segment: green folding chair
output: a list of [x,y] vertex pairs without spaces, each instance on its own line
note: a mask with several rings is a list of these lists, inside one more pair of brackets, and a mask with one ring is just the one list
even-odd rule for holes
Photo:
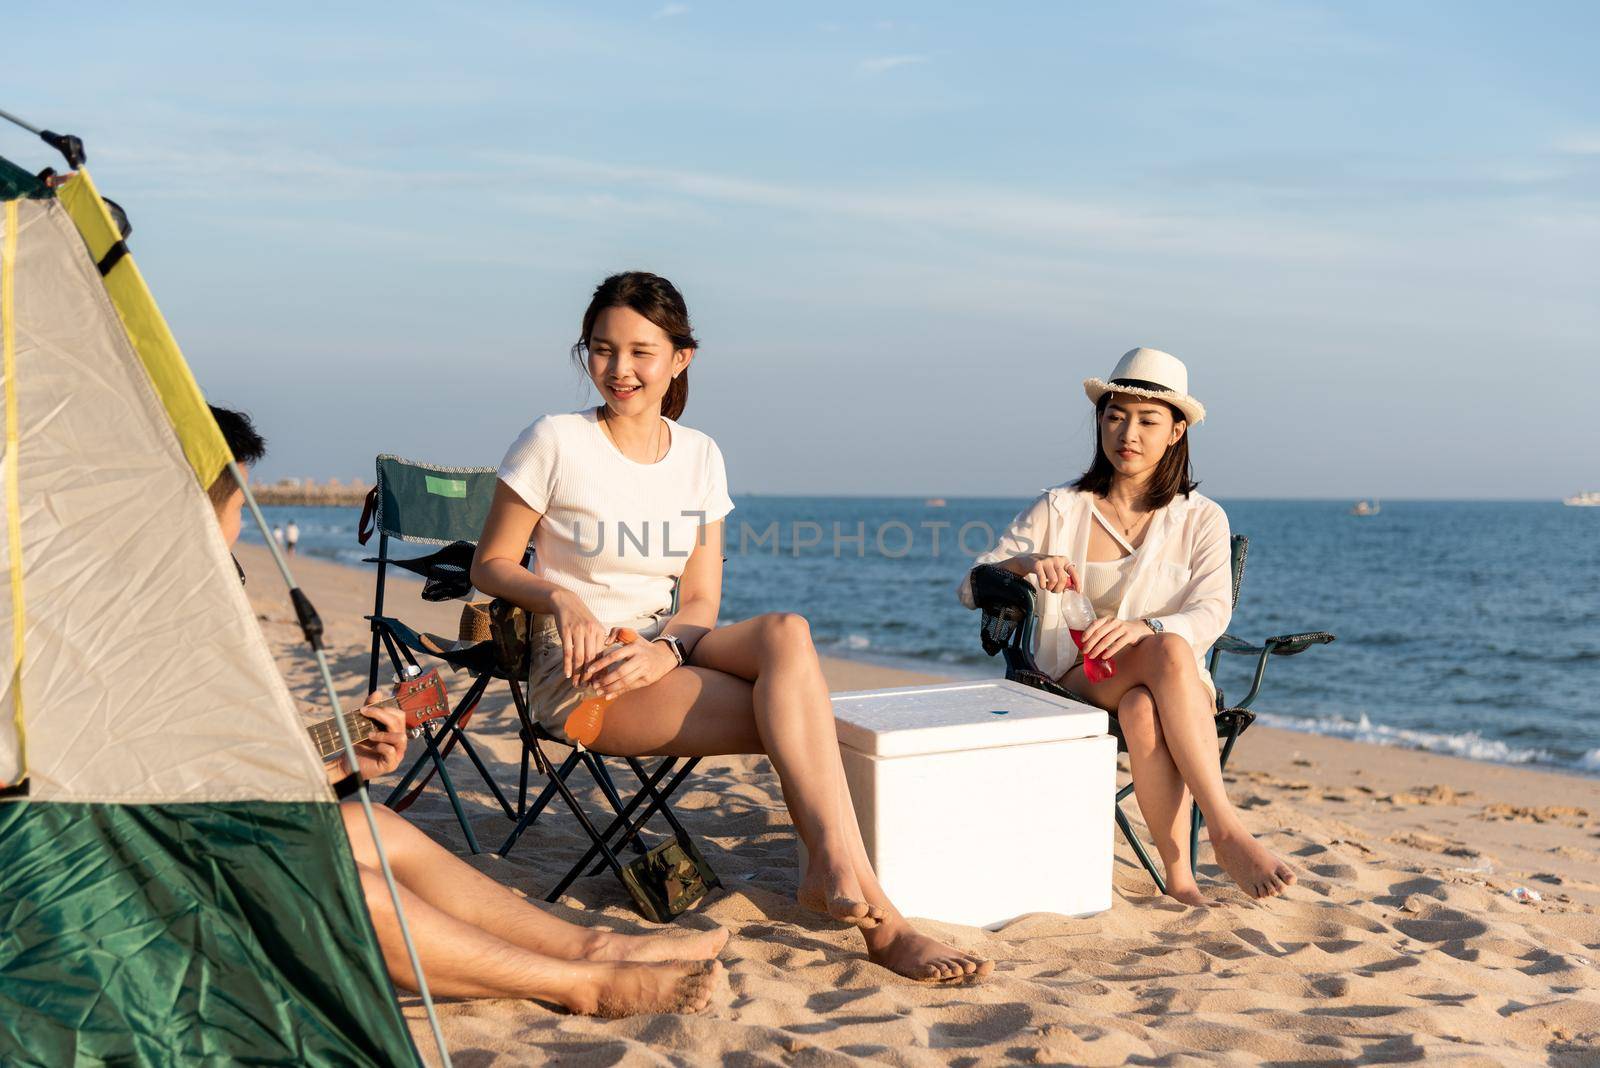
[[[1084,703],[1084,698],[1060,686],[1037,666],[1031,653],[1037,621],[1034,586],[1026,580],[995,564],[976,566],[970,574],[974,599],[982,614],[980,641],[987,655],[1003,654],[1006,678]],[[1234,706],[1228,706],[1219,685],[1216,696],[1216,726],[1221,743],[1220,764],[1224,769],[1238,739],[1256,719],[1250,707],[1259,694],[1270,657],[1295,655],[1312,646],[1335,641],[1333,633],[1315,631],[1270,637],[1257,646],[1226,633],[1213,645],[1207,666],[1215,678],[1221,653],[1257,657],[1252,683],[1244,699]],[[1131,781],[1115,793],[1115,823],[1162,894],[1167,890],[1162,874],[1133,827],[1121,804],[1135,789]],[[1232,604],[1237,607],[1249,544],[1246,536],[1235,533],[1231,541]],[[1203,817],[1197,805],[1192,807],[1190,857],[1196,857]],[[1126,752],[1125,742],[1115,716],[1110,717],[1110,732],[1117,738],[1119,751]]]
[[[397,676],[420,672],[419,655],[439,660],[473,675],[473,682],[444,720],[421,727],[423,750],[384,802],[397,810],[407,807],[431,776],[436,776],[446,793],[471,852],[481,852],[444,757],[459,745],[507,818],[516,821],[525,805],[530,758],[525,745],[522,753],[517,806],[513,806],[494,779],[463,726],[492,682],[506,680],[521,718],[527,722],[521,680],[502,663],[494,642],[487,640],[459,648],[434,642],[384,610],[388,569],[394,566],[424,578],[423,598],[434,601],[466,598],[471,595],[470,565],[495,490],[496,469],[488,467],[450,467],[421,463],[386,454],[376,457],[376,481],[361,519],[357,539],[365,545],[374,532],[379,535],[377,555],[364,561],[377,564],[374,606],[370,619],[372,636],[368,689],[377,689],[381,659],[385,651]],[[396,542],[440,546],[421,556],[397,557],[390,554]]]
[[[607,767],[605,754],[579,749],[554,737],[532,720],[525,694],[528,648],[509,650],[491,638],[461,648],[434,642],[385,611],[385,578],[391,565],[425,578],[422,596],[432,601],[470,596],[470,566],[495,490],[496,469],[440,467],[381,454],[377,459],[377,478],[357,534],[362,545],[378,533],[378,555],[366,561],[377,564],[369,686],[375,690],[383,652],[399,676],[420,670],[418,656],[441,660],[474,676],[472,685],[444,721],[422,727],[423,750],[384,802],[403,810],[431,769],[445,790],[472,853],[481,852],[444,759],[459,744],[507,818],[516,824],[498,852],[504,856],[558,795],[593,844],[546,897],[556,901],[599,855],[593,875],[609,866],[647,918],[666,923],[690,902],[661,895],[651,873],[667,846],[676,845],[680,865],[691,871],[693,888],[700,893],[721,886],[691,836],[674,814],[669,801],[700,761],[664,758],[650,770],[638,759],[620,756],[639,783],[639,789],[625,798]],[[493,681],[506,681],[520,725],[520,773],[514,807],[498,786],[463,727]],[[613,816],[603,830],[585,810],[569,781],[578,767],[587,769]],[[653,849],[645,845],[644,830],[658,812],[669,825],[672,836]],[[391,541],[441,546],[427,555],[399,558],[391,555]],[[530,805],[528,791],[530,764],[548,781]],[[540,743],[571,750],[559,764],[549,758]],[[625,864],[618,854],[629,847],[639,858]],[[490,608],[492,618],[508,605],[498,600]]]

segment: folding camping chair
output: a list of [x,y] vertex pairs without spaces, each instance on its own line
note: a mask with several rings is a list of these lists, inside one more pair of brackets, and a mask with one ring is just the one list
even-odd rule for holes
[[[546,901],[556,902],[593,862],[592,876],[609,867],[646,917],[655,922],[668,922],[721,883],[672,809],[669,800],[698,765],[700,758],[664,757],[650,770],[640,759],[583,749],[561,740],[524,715],[525,746],[548,781],[538,797],[525,810],[496,854],[505,856],[559,794],[592,845],[546,895]],[[569,777],[580,765],[586,768],[612,809],[613,817],[603,830],[599,829],[570,787]],[[606,759],[622,760],[640,784],[638,791],[624,803],[607,768]],[[647,823],[659,812],[673,835],[653,847],[646,846],[642,835]],[[544,751],[541,742],[570,750],[557,766]],[[639,856],[626,864],[618,854],[629,846]],[[663,885],[677,885],[677,893],[662,893]],[[677,609],[677,587],[673,586],[672,609]]]
[[[437,601],[471,594],[470,565],[494,493],[494,468],[446,468],[384,455],[377,458],[377,480],[360,528],[363,545],[375,530],[379,535],[376,578],[370,682],[374,689],[384,649],[399,674],[416,665],[418,654],[441,660],[476,676],[471,687],[437,728],[423,727],[424,750],[385,801],[393,806],[429,767],[439,776],[472,853],[481,852],[443,759],[459,743],[508,818],[517,823],[498,853],[505,855],[559,793],[591,841],[591,847],[546,898],[556,901],[598,854],[603,856],[594,873],[609,865],[647,917],[665,923],[680,910],[684,899],[652,898],[650,871],[661,867],[663,848],[646,848],[641,831],[658,811],[672,829],[676,860],[689,882],[706,889],[721,886],[668,802],[699,762],[667,757],[649,772],[637,758],[621,757],[641,783],[637,793],[624,802],[602,754],[577,750],[558,740],[532,720],[523,687],[528,669],[527,630],[518,649],[489,638],[469,644],[438,642],[384,613],[386,571],[392,565],[426,578],[422,597]],[[522,753],[516,805],[512,806],[491,776],[463,728],[491,681],[506,681],[521,726]],[[586,768],[614,813],[607,829],[600,831],[571,790],[568,778],[580,765]],[[424,556],[398,559],[390,555],[390,539],[443,546]],[[531,806],[527,794],[530,762],[549,780]],[[555,766],[540,743],[564,746],[573,750]],[[489,608],[491,618],[509,618],[510,606],[497,599]],[[631,846],[641,857],[625,865],[616,853]]]
[[[387,454],[376,457],[377,476],[357,536],[364,545],[375,530],[379,536],[377,555],[364,561],[378,564],[373,613],[369,618],[373,634],[368,689],[377,689],[381,653],[386,651],[396,673],[404,676],[420,669],[418,655],[434,658],[473,675],[473,682],[445,720],[421,727],[424,749],[386,799],[386,805],[404,807],[408,791],[420,790],[434,774],[443,786],[472,853],[481,852],[444,759],[459,744],[507,818],[516,821],[525,807],[529,766],[529,752],[522,753],[517,805],[512,807],[463,728],[490,684],[497,679],[508,682],[521,719],[526,720],[521,678],[505,666],[493,641],[438,641],[385,613],[386,575],[391,565],[424,577],[423,598],[434,601],[467,598],[472,589],[469,575],[472,557],[492,500],[496,477],[494,467],[460,468],[423,464]],[[391,540],[442,546],[427,555],[405,558],[391,557]]]
[[[1060,686],[1037,666],[1030,651],[1037,622],[1033,585],[996,564],[975,567],[971,573],[973,597],[982,613],[980,637],[983,649],[990,657],[1002,652],[1006,666],[1005,677],[1080,702],[1084,699]],[[1259,694],[1270,657],[1295,655],[1314,645],[1326,644],[1336,640],[1332,633],[1317,631],[1270,637],[1257,646],[1225,633],[1213,646],[1207,666],[1214,678],[1222,652],[1257,657],[1252,683],[1243,701],[1229,707],[1219,685],[1216,696],[1216,728],[1221,741],[1220,764],[1224,769],[1238,739],[1256,718],[1250,707]],[[1121,804],[1133,791],[1132,781],[1115,793],[1115,823],[1162,894],[1167,889],[1162,875],[1134,830]],[[1237,607],[1248,548],[1248,538],[1235,533],[1231,542],[1232,604]],[[1192,808],[1190,856],[1196,857],[1203,817],[1197,805]],[[1117,737],[1119,751],[1127,752],[1118,721],[1112,715],[1109,729]]]

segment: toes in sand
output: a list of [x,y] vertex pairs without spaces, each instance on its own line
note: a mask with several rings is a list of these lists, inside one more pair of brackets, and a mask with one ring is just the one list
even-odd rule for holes
[[898,974],[920,982],[979,981],[993,971],[993,961],[966,953],[916,931],[909,924],[905,924],[888,939],[869,942],[868,959]]
[[610,965],[610,974],[599,982],[592,1001],[581,999],[572,1006],[575,1012],[614,1018],[647,1013],[697,1013],[705,1009],[725,979],[725,970],[720,961],[701,961],[683,962],[621,962]]
[[1246,833],[1237,835],[1213,838],[1212,845],[1218,862],[1233,880],[1252,897],[1261,898],[1277,896],[1298,879],[1289,866]]
[[836,867],[814,860],[801,883],[795,899],[804,907],[838,921],[866,929],[876,928],[886,919],[884,910],[865,901],[858,882],[848,867]]

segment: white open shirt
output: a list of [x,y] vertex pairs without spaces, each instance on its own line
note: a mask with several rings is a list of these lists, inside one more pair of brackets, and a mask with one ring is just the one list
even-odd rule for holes
[[[1179,496],[1153,515],[1116,614],[1122,620],[1158,619],[1166,632],[1184,637],[1193,649],[1202,681],[1215,692],[1203,660],[1228,623],[1232,612],[1230,530],[1226,514],[1218,504],[1196,491]],[[976,558],[973,566],[1002,561],[1020,554],[1037,552],[1067,557],[1081,575],[1085,567],[1092,516],[1092,495],[1065,484],[1047,489],[1017,516],[992,550]],[[1033,653],[1039,668],[1057,680],[1073,666],[1078,652],[1061,617],[1060,595],[1037,590],[1038,623]],[[967,608],[976,608],[968,574],[961,582],[957,594]]]

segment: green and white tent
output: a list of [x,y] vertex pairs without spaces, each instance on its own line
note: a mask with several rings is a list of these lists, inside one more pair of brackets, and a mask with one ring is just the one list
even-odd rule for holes
[[333,793],[249,607],[204,491],[231,458],[198,388],[86,171],[53,187],[0,158],[0,349],[4,422],[0,534],[0,1064],[178,1064],[182,1063],[415,1064],[419,1061],[381,960]]

